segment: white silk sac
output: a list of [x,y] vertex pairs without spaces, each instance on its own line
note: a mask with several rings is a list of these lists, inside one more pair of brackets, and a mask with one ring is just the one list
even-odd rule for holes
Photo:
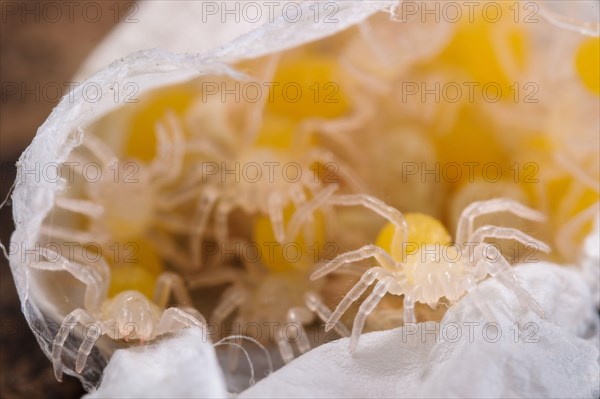
[[[120,87],[135,87],[137,98],[149,90],[184,82],[200,77],[209,77],[219,80],[230,78],[243,81],[246,77],[229,66],[235,62],[275,53],[335,34],[363,20],[373,14],[390,8],[396,2],[382,1],[342,2],[337,6],[336,21],[313,21],[309,3],[301,4],[303,19],[292,23],[283,18],[279,18],[223,46],[202,54],[178,54],[162,49],[143,50],[117,60],[86,79],[62,99],[38,131],[32,142],[19,159],[12,199],[15,228],[9,248],[9,261],[22,306],[23,312],[43,351],[50,357],[53,341],[64,318],[75,307],[82,307],[83,286],[72,283],[66,284],[43,273],[33,273],[28,267],[31,263],[44,261],[38,250],[49,244],[41,234],[42,223],[53,207],[56,194],[66,189],[67,182],[62,179],[46,178],[48,168],[55,170],[66,161],[73,149],[82,143],[86,128],[106,114],[131,102],[132,90],[114,90],[116,82]],[[81,340],[67,340],[61,358],[68,364],[63,366],[63,372],[78,377],[86,389],[93,389],[100,381],[103,369],[115,348],[103,338],[96,345],[89,357],[82,373],[75,373],[75,359]],[[86,332],[81,329],[75,329],[79,336]]]
[[[450,307],[441,321],[408,325],[388,331],[364,333],[355,354],[348,351],[349,339],[343,338],[308,351],[267,377],[256,367],[257,382],[239,395],[245,397],[599,397],[600,391],[598,304],[600,304],[598,222],[595,232],[586,239],[579,265],[566,266],[543,263],[515,266],[515,273],[547,313],[545,319],[521,307],[513,293],[491,278],[463,297]],[[52,213],[56,199],[69,188],[67,180],[52,177],[86,137],[86,129],[112,112],[128,106],[134,86],[136,98],[155,89],[205,78],[215,81],[248,81],[252,78],[234,68],[234,64],[274,54],[334,35],[373,18],[398,20],[400,1],[336,1],[335,19],[314,19],[313,1],[296,2],[303,17],[296,22],[280,17],[251,29],[247,26],[235,32],[244,34],[227,43],[201,53],[191,53],[197,31],[184,25],[161,32],[162,27],[143,25],[151,16],[164,15],[165,1],[143,3],[138,29],[156,30],[153,36],[164,48],[138,51],[105,65],[104,60],[122,56],[111,52],[148,48],[137,41],[114,48],[106,41],[79,72],[97,71],[61,99],[19,160],[12,198],[14,229],[8,249],[10,266],[26,320],[47,357],[52,358],[53,343],[66,316],[75,309],[85,307],[86,288],[65,271],[34,270],[31,265],[42,261],[39,248],[49,244],[42,231],[44,222]],[[89,332],[77,327],[62,349],[60,371],[78,378],[92,397],[225,397],[234,373],[217,360],[213,345],[194,327],[129,348],[128,341],[102,336],[93,346],[81,373],[75,371],[78,351]],[[564,29],[574,35],[599,36],[598,24],[574,12],[581,9],[541,3],[540,16],[555,30]],[[411,56],[424,59],[430,56],[428,45],[438,50],[443,44],[445,32],[422,30],[427,39],[418,40],[418,54],[398,50],[388,59],[401,69],[410,67]],[[151,218],[143,204],[124,203],[123,214],[139,213],[140,221]],[[121,26],[106,40],[117,41],[135,26]],[[254,366],[265,351],[249,352],[246,359]],[[162,34],[179,36],[180,40],[157,39]],[[373,42],[377,42],[380,33],[374,28]],[[398,40],[397,47],[404,50],[405,40]],[[385,86],[377,96],[390,94]],[[409,147],[406,141],[397,144],[397,148]],[[138,33],[136,41],[149,38]],[[362,49],[352,52],[362,58]],[[493,313],[495,320],[482,317]],[[231,31],[222,37],[236,37]],[[436,197],[425,191],[422,197]],[[374,71],[393,75],[390,70]],[[107,138],[119,139],[118,132]],[[205,39],[201,48],[210,48]],[[114,196],[129,197],[126,192]],[[207,102],[206,113],[212,113]]]

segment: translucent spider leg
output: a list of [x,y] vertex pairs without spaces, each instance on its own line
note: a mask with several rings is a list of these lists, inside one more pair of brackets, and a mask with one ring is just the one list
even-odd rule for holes
[[40,228],[40,234],[53,239],[58,239],[67,242],[77,242],[82,244],[107,242],[111,239],[108,233],[90,233],[85,231],[51,225],[43,224]]
[[68,198],[68,197],[57,196],[55,199],[54,204],[59,208],[83,215],[95,219],[100,218],[104,212],[104,208],[100,205],[88,200]]
[[234,285],[226,289],[219,300],[218,304],[215,308],[212,315],[212,322],[219,326],[220,328],[225,319],[231,314],[242,304],[246,301],[248,294],[246,290],[240,285],[234,284]]
[[182,277],[177,274],[170,272],[162,272],[158,278],[155,287],[153,302],[162,308],[167,308],[171,294],[174,296],[178,304],[184,306],[192,306],[192,301]]
[[[251,109],[246,118],[246,124],[245,122],[246,129],[244,133],[244,140],[246,145],[252,145],[254,142],[259,132],[261,127],[264,109],[268,98],[268,96],[260,96],[259,100]],[[268,57],[267,63],[264,63],[265,68],[262,72],[261,80],[265,83],[269,82],[273,77],[279,64],[280,58],[278,53]]]
[[82,142],[82,146],[90,151],[93,156],[101,163],[101,167],[103,171],[107,171],[113,164],[118,164],[119,160],[116,155],[109,146],[99,139],[92,134],[86,134]]
[[491,238],[511,240],[514,240],[524,245],[533,247],[547,253],[551,252],[551,248],[545,243],[519,230],[512,228],[492,226],[493,225],[487,225],[478,228],[472,233],[469,239],[469,243],[483,243],[486,239]]
[[[315,313],[319,318],[321,320],[326,323],[332,319],[332,313],[330,309],[323,303],[321,299],[316,293],[312,292],[308,292],[305,296],[305,304],[309,310]],[[348,337],[350,334],[346,327],[340,321],[336,321],[330,329],[332,329],[342,337]],[[327,329],[327,323],[326,326]]]
[[508,212],[525,219],[538,222],[546,221],[546,217],[542,213],[525,206],[514,200],[500,198],[486,201],[477,201],[472,203],[464,209],[459,220],[455,237],[457,242],[464,243],[473,232],[475,219],[479,216],[489,214],[501,212]]
[[155,130],[157,139],[157,155],[150,166],[150,171],[160,184],[165,185],[174,182],[181,174],[183,167],[183,159],[185,154],[184,135],[183,129],[174,113],[170,109],[165,116],[168,127],[173,139],[169,139],[169,135],[165,126],[161,122],[157,123]]
[[396,258],[401,258],[402,243],[408,236],[408,226],[403,214],[396,209],[389,206],[375,197],[365,194],[352,194],[348,195],[338,195],[331,197],[328,203],[331,205],[346,206],[363,206],[373,211],[381,216],[391,223],[396,227],[392,240],[391,247],[391,255]]
[[268,200],[268,211],[275,238],[279,243],[284,242],[285,232],[284,222],[283,207],[283,200],[280,194],[275,192],[270,194]]
[[403,320],[404,324],[416,323],[416,319],[415,310],[414,310],[416,302],[412,295],[408,292],[404,294],[403,309]]
[[[66,271],[86,285],[84,300],[84,306],[88,309],[94,311],[99,310],[102,302],[106,297],[108,286],[109,271],[108,266],[102,259],[95,265],[84,265],[70,261],[53,251],[46,249],[41,249],[42,255],[50,261],[32,264],[31,267],[39,270]],[[87,358],[96,342],[105,330],[103,324],[95,322],[94,318],[82,309],[77,309],[66,317],[53,343],[52,357],[56,378],[60,381],[62,377],[62,370],[60,366],[62,349],[70,331],[77,323],[86,321],[95,323],[91,326],[87,325],[85,337],[78,351],[76,362],[76,371],[80,373],[83,369]],[[90,334],[91,330],[95,334]]]
[[364,292],[376,281],[389,276],[389,273],[384,269],[380,267],[374,267],[365,272],[361,278],[344,297],[337,306],[334,311],[326,321],[325,330],[327,332],[334,328],[337,323],[353,302],[357,301]]
[[477,263],[478,266],[483,266],[490,275],[495,278],[514,293],[524,308],[533,310],[540,318],[545,318],[545,312],[543,308],[522,285],[508,262],[493,245],[481,245],[480,258]]
[[222,199],[219,203],[216,208],[215,215],[215,234],[216,238],[219,243],[223,243],[227,241],[229,228],[228,223],[228,216],[235,206],[235,203],[230,199]]
[[[294,206],[296,210],[303,206],[307,201],[306,195],[304,191],[304,188],[296,185],[293,185],[290,189],[290,197]],[[304,233],[306,241],[310,243],[315,242],[314,237],[314,232],[312,228],[314,222],[314,218],[312,213],[306,217],[306,222],[304,225]],[[287,234],[288,229],[286,228],[284,235],[284,240],[291,239]],[[286,242],[279,242],[283,244]]]
[[358,25],[360,36],[369,46],[373,55],[377,58],[377,60],[387,67],[391,67],[393,64],[389,52],[389,48],[385,48],[382,44],[382,42],[380,39],[376,38],[370,23],[365,20]]
[[[331,175],[325,176],[324,183],[328,183],[331,184],[331,179],[335,179],[335,176],[340,176],[350,187],[355,192],[362,193],[370,191],[366,188],[366,184],[357,178],[350,167],[339,159],[331,152],[321,149],[311,149],[307,156],[309,163],[317,162],[323,164],[324,167],[333,169]],[[335,183],[340,183],[336,181]]]
[[[346,158],[355,160],[363,158],[362,151],[347,133],[356,130],[356,127],[364,125],[371,116],[375,113],[375,109],[370,99],[364,97],[364,93],[356,89],[347,88],[353,92],[354,107],[354,112],[342,117],[334,119],[310,118],[300,124],[294,145],[303,148],[307,140],[315,132],[335,142],[335,146],[340,148],[340,152],[346,153]],[[297,140],[303,140],[304,142]]]
[[157,326],[157,335],[165,334],[179,331],[181,328],[198,327],[203,331],[203,337],[208,337],[206,326],[206,322],[197,319],[197,318],[188,312],[182,309],[173,307],[167,309],[163,312],[160,320]]
[[481,314],[486,321],[490,322],[496,322],[495,312],[491,310],[479,291],[479,287],[473,273],[470,273],[465,276],[464,288],[466,295],[470,301],[474,308],[478,309]]
[[[87,325],[95,323],[95,318],[83,309],[76,309],[66,316],[53,342],[51,356],[55,376],[58,381],[62,381],[62,357],[61,357],[64,345],[72,329],[79,324],[83,324]],[[80,350],[77,357],[76,364],[81,364],[82,360],[79,359],[85,355],[80,346]],[[84,349],[85,350],[89,345],[86,345]],[[86,364],[84,360],[82,364]],[[82,365],[81,370],[84,369]]]
[[75,262],[70,261],[59,254],[46,248],[40,249],[40,253],[48,260],[46,261],[29,264],[31,268],[40,270],[57,271],[66,271],[86,286],[84,297],[84,306],[90,311],[94,311],[99,310],[101,305],[107,294],[110,272],[108,266],[102,258],[93,265],[85,265]]
[[295,325],[297,329],[297,334],[295,342],[297,347],[300,354],[304,353],[311,349],[310,340],[309,342],[308,334],[304,326],[309,324],[314,320],[314,315],[309,309],[302,307],[296,307],[288,310],[287,317],[288,325]]
[[315,271],[310,276],[310,280],[315,280],[332,272],[344,264],[356,262],[373,257],[387,270],[393,270],[397,268],[396,263],[390,255],[383,249],[372,244],[369,244],[358,249],[341,254]]
[[390,287],[396,283],[395,279],[391,276],[387,276],[382,280],[378,282],[372,292],[364,301],[361,305],[354,321],[352,332],[350,339],[350,352],[354,352],[357,345],[367,317],[368,317],[388,291]]
[[275,340],[279,350],[281,356],[285,364],[289,363],[294,359],[294,355],[293,350],[290,344],[287,340],[284,333],[285,329],[281,328],[276,331],[275,336]]
[[191,288],[217,286],[222,284],[239,282],[239,272],[233,268],[223,267],[219,267],[211,270],[208,270],[199,275],[193,276],[188,278],[188,286]]
[[289,222],[285,234],[285,241],[290,240],[297,236],[302,225],[304,223],[310,220],[315,211],[325,206],[330,198],[337,189],[339,187],[335,184],[332,184],[315,193],[312,199],[303,203],[300,207],[298,207]]
[[76,361],[75,371],[78,373],[82,372],[84,368],[88,358],[92,350],[96,343],[99,339],[107,330],[103,323],[99,322],[94,322],[90,325],[88,322],[85,327],[85,337],[78,350]]
[[218,194],[214,188],[208,187],[201,195],[198,201],[196,212],[192,219],[193,232],[189,238],[189,243],[193,267],[199,267],[203,264],[201,257],[201,247],[203,242],[203,238],[208,225],[209,220],[218,198]]
[[365,87],[375,94],[379,95],[383,95],[390,92],[390,87],[389,83],[382,79],[377,77],[371,73],[360,69],[349,60],[347,56],[342,56],[339,61],[342,68],[355,78],[363,87]]

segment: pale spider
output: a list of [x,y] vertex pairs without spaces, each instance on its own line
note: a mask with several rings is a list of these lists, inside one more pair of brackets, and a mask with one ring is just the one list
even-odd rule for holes
[[[237,313],[233,325],[242,329],[241,333],[254,335],[256,339],[265,344],[275,342],[283,361],[288,364],[295,357],[292,343],[296,344],[297,350],[301,354],[311,349],[310,335],[304,327],[313,323],[316,316],[324,322],[330,319],[332,312],[323,302],[319,294],[320,285],[309,281],[307,271],[297,270],[290,270],[283,272],[273,272],[259,263],[246,261],[244,270],[226,266],[217,267],[204,271],[202,275],[190,279],[190,288],[213,286],[224,284],[231,284],[223,293],[210,319],[211,324],[221,327],[226,319],[233,313]],[[336,322],[331,326],[341,337],[349,337],[349,332],[342,323]]]
[[[56,208],[82,215],[90,221],[86,229],[79,229],[71,226],[67,227],[45,223],[40,231],[47,237],[86,244],[93,243],[102,246],[117,242],[126,242],[130,240],[142,239],[150,242],[163,258],[179,269],[185,269],[188,265],[188,261],[176,243],[165,230],[182,234],[181,228],[172,228],[176,217],[173,213],[174,209],[181,204],[181,198],[187,199],[172,186],[182,178],[184,157],[186,153],[185,142],[181,127],[173,113],[166,111],[166,124],[158,122],[155,132],[157,139],[156,156],[148,165],[134,159],[121,161],[109,146],[90,132],[84,135],[81,147],[84,151],[79,150],[73,153],[63,167],[70,181],[78,175],[83,183],[83,195],[88,198],[74,198],[64,195],[57,196],[54,203]],[[191,233],[191,227],[182,233]]]
[[454,245],[449,246],[451,239],[442,224],[430,216],[419,214],[409,214],[406,219],[399,211],[368,195],[336,195],[329,198],[328,203],[332,205],[365,206],[382,216],[389,222],[381,232],[378,241],[381,245],[369,245],[340,255],[311,274],[311,279],[317,279],[345,265],[373,257],[380,266],[369,268],[354,287],[350,290],[339,304],[327,322],[326,331],[332,328],[342,315],[374,282],[378,281],[370,295],[363,301],[355,318],[350,343],[350,351],[355,350],[366,319],[386,293],[404,296],[404,323],[415,323],[414,306],[417,301],[435,308],[443,297],[452,305],[489,275],[494,277],[513,291],[521,302],[543,317],[543,309],[519,283],[509,263],[495,247],[486,243],[485,239],[511,239],[546,252],[551,250],[546,244],[514,228],[485,225],[475,229],[473,224],[478,216],[501,212],[508,212],[522,218],[537,221],[545,220],[543,215],[515,201],[504,199],[497,199],[472,203],[463,210],[457,229]]
[[[331,247],[326,240],[326,228],[331,225],[324,219],[323,208],[315,205],[318,209],[302,230],[298,228],[288,240],[293,242],[292,254],[286,249],[288,244],[281,244],[276,241],[274,231],[267,215],[254,216],[252,242],[248,243],[241,240],[228,244],[227,252],[237,252],[243,268],[226,265],[222,265],[223,257],[216,257],[217,267],[208,267],[189,279],[189,288],[231,284],[223,293],[213,313],[211,321],[219,327],[229,316],[235,312],[234,326],[243,328],[242,334],[254,334],[255,338],[266,344],[273,343],[277,345],[283,361],[287,363],[294,358],[294,350],[290,342],[292,337],[300,354],[309,350],[311,346],[308,334],[304,327],[315,321],[315,316],[324,321],[330,317],[331,312],[321,299],[321,295],[328,295],[327,287],[319,282],[311,282],[308,277],[312,266],[330,251]],[[340,323],[335,323],[333,328],[340,336],[349,336],[348,330]],[[318,193],[308,204],[322,204],[318,200],[333,189],[328,188]],[[283,214],[287,222],[289,211]],[[258,330],[252,329],[248,326],[256,326]],[[304,222],[308,221],[309,217],[303,217]],[[253,247],[257,253],[249,252]]]
[[[205,329],[205,320],[195,309],[191,308],[191,300],[180,276],[170,272],[164,272],[158,277],[152,302],[138,291],[129,290],[121,292],[111,299],[106,299],[110,274],[110,268],[103,258],[93,264],[86,264],[69,260],[54,251],[45,248],[40,250],[40,254],[45,260],[29,264],[32,269],[50,271],[65,271],[85,285],[85,291],[83,308],[78,308],[69,313],[64,319],[52,345],[51,358],[57,380],[62,381],[62,349],[70,333],[78,324],[87,330],[79,348],[75,364],[75,372],[81,373],[91,351],[99,338],[105,334],[114,340],[135,341],[141,343],[147,342],[165,334],[175,332],[183,328],[195,326]],[[182,308],[167,307],[172,293]]]
[[[277,241],[283,242],[285,230],[284,212],[291,207],[297,208],[323,187],[335,180],[355,191],[365,191],[365,186],[359,180],[353,170],[331,151],[327,150],[321,143],[323,136],[336,142],[340,148],[352,147],[352,141],[340,133],[346,125],[358,123],[365,114],[365,107],[350,108],[347,104],[348,100],[343,98],[328,115],[321,115],[324,109],[331,110],[321,104],[314,104],[298,116],[298,109],[282,110],[280,106],[267,103],[269,97],[265,95],[255,104],[245,104],[245,113],[241,130],[234,127],[231,122],[223,121],[226,131],[217,137],[203,136],[203,115],[189,128],[198,130],[188,145],[188,150],[201,155],[196,182],[199,194],[197,212],[191,221],[196,234],[190,241],[193,265],[198,268],[201,264],[201,245],[211,218],[216,242],[225,243],[229,241],[229,215],[236,209],[241,209],[247,216],[268,215]],[[298,62],[301,67],[278,67],[278,57],[271,57],[263,74],[263,81],[287,79],[304,83],[306,79],[318,80],[333,73],[334,63],[309,57]],[[201,113],[206,104],[201,105],[188,116],[188,122],[194,119],[193,112]],[[295,71],[307,76],[294,76]],[[306,115],[310,111],[315,114]]]

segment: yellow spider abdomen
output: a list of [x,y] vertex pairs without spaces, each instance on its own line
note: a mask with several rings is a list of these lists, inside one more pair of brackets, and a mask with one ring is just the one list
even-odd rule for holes
[[[312,232],[313,236],[309,241],[305,235],[305,230],[303,227],[296,237],[288,242],[283,244],[279,243],[275,238],[271,222],[267,215],[261,215],[257,216],[254,226],[254,240],[260,249],[261,259],[262,263],[272,272],[278,273],[285,272],[292,272],[300,270],[304,270],[312,265],[320,259],[323,255],[325,243],[325,226],[324,215],[320,212],[315,212],[313,216]],[[295,210],[291,205],[284,209],[284,223],[287,224],[291,218]]]
[[[408,226],[408,236],[404,240],[404,248],[402,248],[400,253],[408,255],[415,253],[424,245],[433,244],[447,245],[451,243],[451,236],[441,222],[433,217],[420,213],[409,213],[405,215]],[[388,222],[382,229],[379,234],[376,241],[376,245],[384,249],[391,254],[397,251],[392,251],[391,245],[395,227],[393,224]]]
[[594,94],[600,95],[600,37],[586,39],[580,46],[577,51],[575,62],[577,72],[584,86]]
[[162,261],[151,245],[151,244],[142,239],[122,244],[117,243],[111,248],[116,249],[106,258],[111,266],[111,277],[108,296],[113,297],[121,292],[128,290],[135,290],[140,292],[149,298],[153,297],[156,281],[159,275],[163,272],[164,268]]
[[339,68],[336,62],[332,59],[321,56],[304,55],[295,59],[283,60],[273,78],[273,82],[278,85],[274,88],[275,96],[266,103],[266,111],[285,116],[297,121],[312,117],[331,118],[338,117],[349,111],[349,100],[340,86]]

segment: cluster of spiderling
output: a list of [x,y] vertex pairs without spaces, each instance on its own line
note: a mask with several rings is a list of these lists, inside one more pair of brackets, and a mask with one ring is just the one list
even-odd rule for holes
[[[549,252],[549,246],[519,229],[505,226],[509,214],[522,218],[526,230],[544,233],[538,226],[547,217],[556,236],[544,236],[556,243],[563,258],[568,258],[580,243],[598,201],[597,146],[572,163],[573,148],[561,149],[568,135],[565,124],[552,124],[553,106],[510,101],[514,82],[534,74],[538,63],[552,56],[531,48],[532,29],[513,22],[494,24],[479,19],[451,24],[393,23],[374,17],[344,33],[294,50],[237,65],[240,75],[199,79],[150,93],[131,110],[117,111],[84,130],[83,140],[62,168],[73,170],[74,180],[55,200],[54,209],[41,228],[46,241],[77,242],[98,256],[94,263],[81,256],[63,256],[56,251],[42,250],[32,272],[64,271],[85,286],[81,304],[65,306],[64,321],[53,343],[52,358],[58,379],[67,366],[61,352],[74,324],[95,323],[94,333],[82,337],[73,369],[81,373],[97,340],[104,336],[118,342],[143,343],[194,325],[213,335],[246,335],[265,345],[275,345],[286,363],[323,340],[308,330],[334,330],[340,336],[351,336],[351,348],[355,348],[363,328],[388,327],[435,317],[418,307],[451,306],[490,275],[510,288],[523,306],[543,316],[543,309],[517,281],[504,246],[489,246],[488,241],[516,241],[517,247]],[[598,39],[564,44],[574,57],[570,78],[571,97],[592,105],[598,101],[597,60]],[[482,92],[456,100],[422,101],[421,93],[405,91],[455,82],[496,83],[504,94],[495,102],[486,101]],[[486,176],[487,164],[499,165],[505,176]],[[528,184],[528,156],[531,160],[539,184]],[[445,176],[446,165],[464,166],[459,176]],[[90,165],[96,165],[100,178],[90,181]],[[398,39],[413,35],[425,40],[420,44]],[[376,283],[357,310],[352,305]],[[388,293],[401,297],[401,303],[386,302]],[[582,126],[586,138],[593,129],[593,121]],[[482,313],[493,318],[493,310],[481,305]],[[353,318],[352,335],[343,323]],[[508,122],[507,111],[522,119]],[[450,226],[456,229],[455,238],[446,233]],[[375,268],[362,264],[372,257]],[[573,121],[581,114],[570,108]]]

